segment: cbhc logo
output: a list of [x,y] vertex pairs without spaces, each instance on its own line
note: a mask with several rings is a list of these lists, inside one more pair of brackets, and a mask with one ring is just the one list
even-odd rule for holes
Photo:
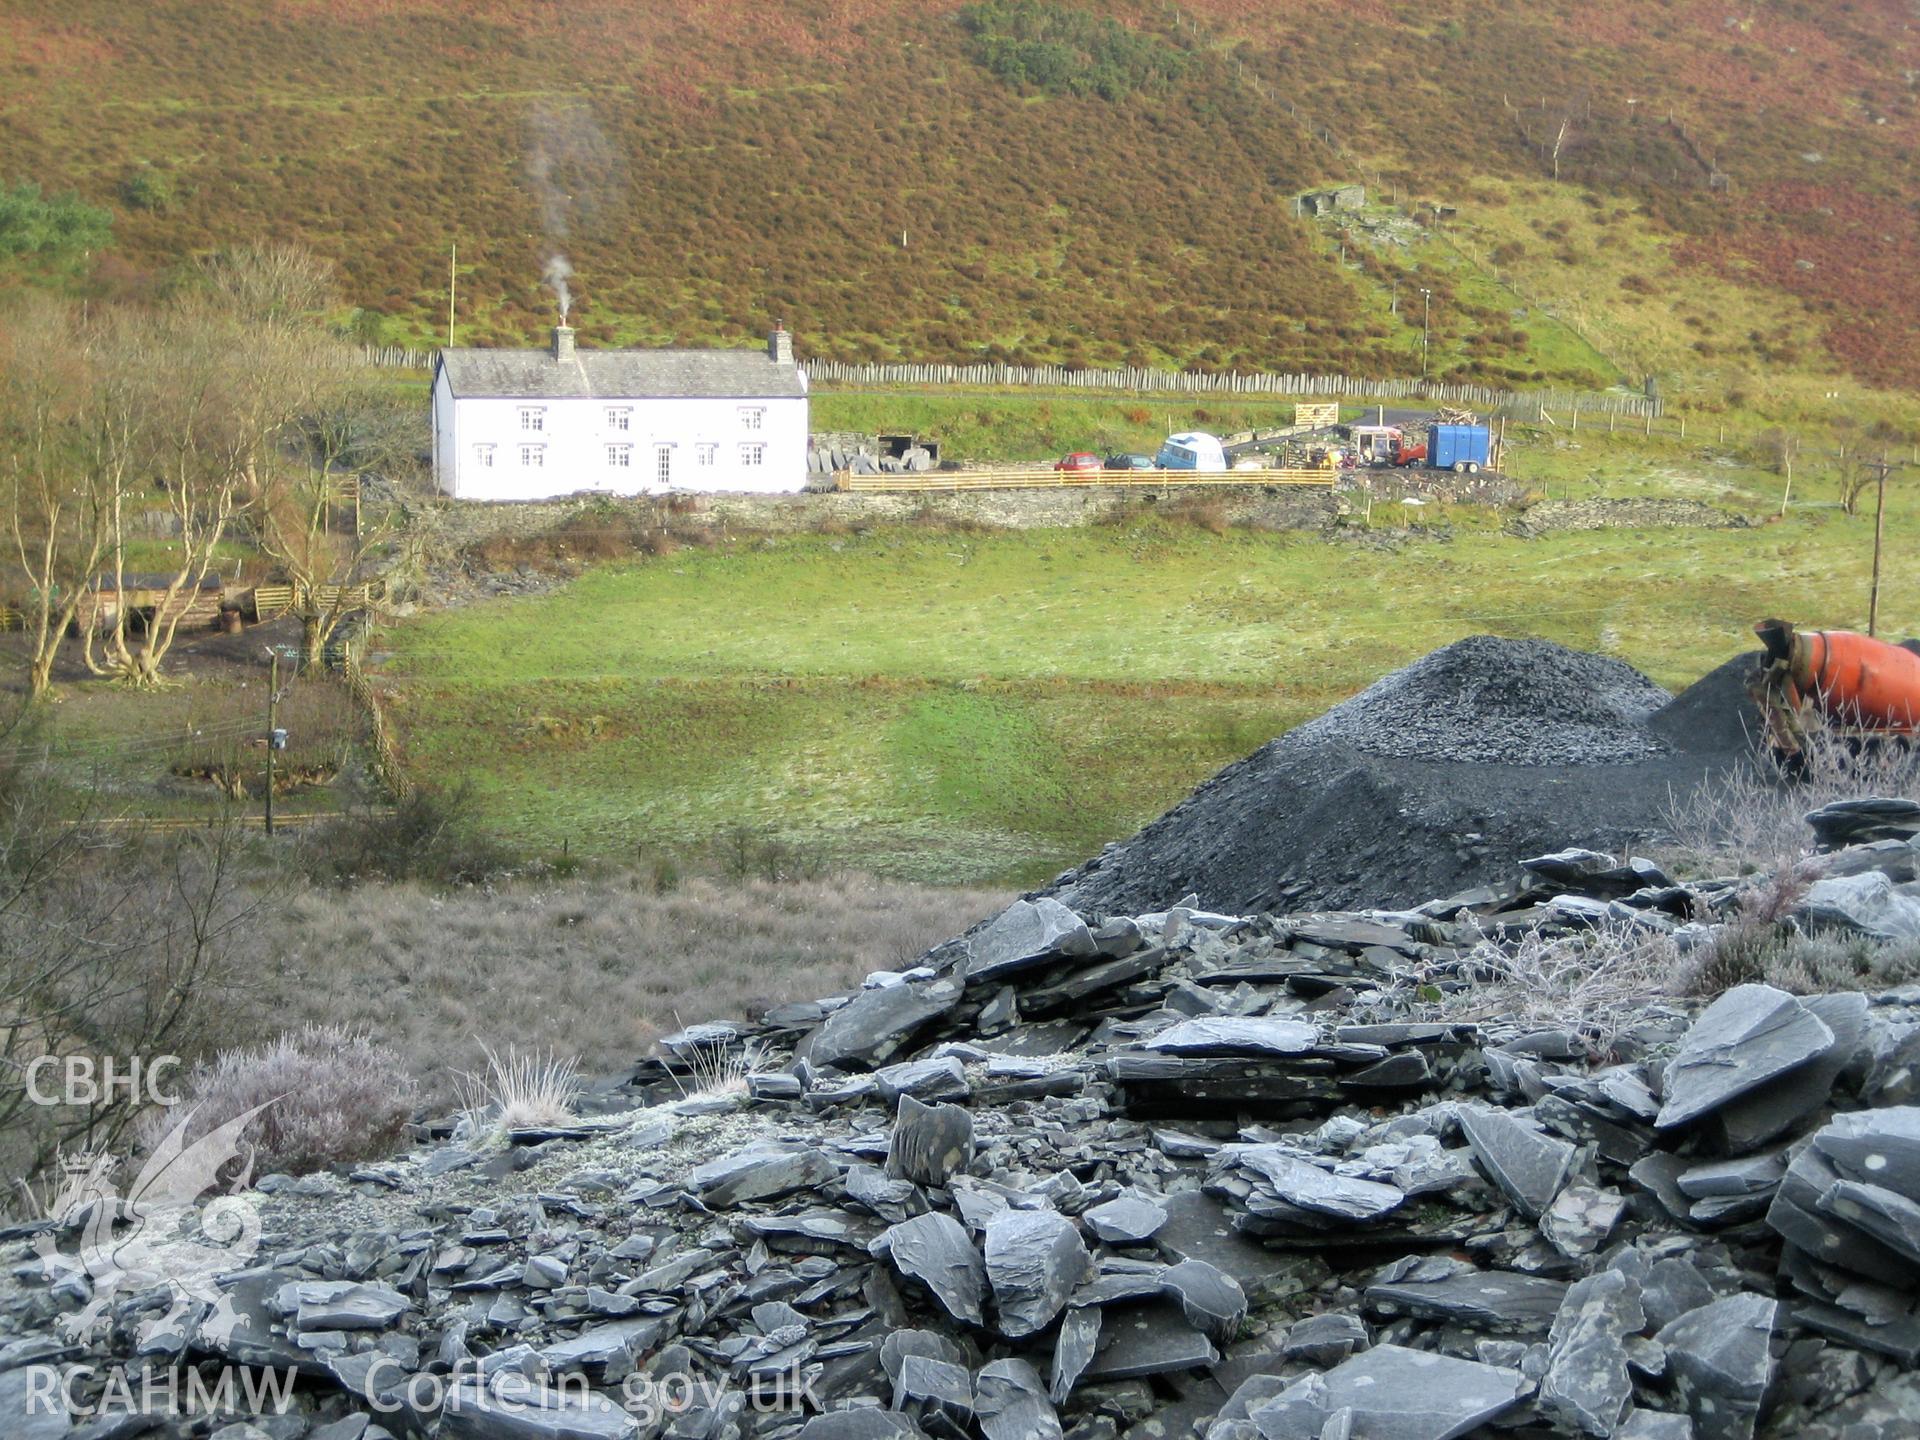
[[136,1104],[143,1101],[168,1108],[178,1102],[178,1094],[163,1087],[165,1074],[181,1065],[177,1056],[162,1056],[148,1061],[136,1056],[129,1061],[108,1055],[99,1061],[87,1055],[40,1056],[25,1067],[26,1091],[29,1101],[40,1106],[105,1104],[119,1095]]

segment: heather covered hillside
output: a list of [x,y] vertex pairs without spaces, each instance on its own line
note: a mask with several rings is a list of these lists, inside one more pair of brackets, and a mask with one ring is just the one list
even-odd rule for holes
[[[1502,382],[1598,383],[1695,370],[1724,388],[1739,369],[1795,367],[1903,388],[1920,380],[1910,335],[1920,314],[1913,239],[1914,47],[1906,5],[1550,4],[1115,4],[1108,0],[864,3],[520,6],[502,1],[16,0],[0,20],[0,183],[78,194],[113,217],[107,244],[0,242],[6,279],[115,294],[161,285],[183,256],[241,236],[299,240],[339,263],[364,337],[425,342],[443,333],[449,244],[459,243],[462,338],[517,344],[550,320],[540,270],[554,250],[571,257],[588,343],[735,340],[783,314],[811,353],[845,358],[1026,359],[1405,373],[1419,364],[1415,289],[1431,289],[1436,369]],[[1296,191],[1358,178],[1424,225],[1410,244],[1354,243],[1292,213]],[[1545,343],[1494,272],[1581,316],[1603,351]],[[1589,273],[1622,253],[1633,269]]]

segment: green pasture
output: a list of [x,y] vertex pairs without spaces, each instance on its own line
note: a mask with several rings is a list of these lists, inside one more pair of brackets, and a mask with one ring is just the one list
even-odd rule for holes
[[[1872,520],[1818,507],[1749,528],[1575,532],[1527,542],[1493,529],[1384,533],[1340,540],[1234,531],[1224,536],[1156,521],[1074,530],[965,535],[904,528],[862,536],[763,540],[589,572],[559,592],[422,617],[388,632],[398,711],[412,763],[429,780],[471,779],[491,827],[523,845],[607,856],[700,848],[739,824],[868,870],[926,880],[1034,883],[1132,831],[1214,770],[1417,656],[1470,633],[1535,636],[1623,657],[1671,688],[1685,685],[1741,648],[1755,618],[1779,613],[1830,626],[1864,626]],[[1914,628],[1914,523],[1891,515],[1883,613],[1894,632]]]

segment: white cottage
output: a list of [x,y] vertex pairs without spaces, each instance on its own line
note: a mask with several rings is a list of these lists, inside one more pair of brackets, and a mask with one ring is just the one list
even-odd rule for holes
[[765,350],[576,350],[573,329],[562,325],[546,350],[446,349],[436,359],[432,396],[435,477],[439,490],[454,498],[501,501],[534,500],[585,491],[621,495],[684,491],[789,492],[804,488],[809,427],[807,376],[793,358],[791,337],[783,327],[772,331]]

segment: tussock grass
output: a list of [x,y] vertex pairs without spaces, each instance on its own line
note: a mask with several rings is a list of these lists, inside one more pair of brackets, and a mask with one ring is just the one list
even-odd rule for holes
[[742,1098],[748,1095],[750,1078],[762,1071],[765,1056],[759,1045],[750,1043],[736,1049],[703,1045],[692,1047],[679,1056],[689,1068],[690,1074],[685,1082],[675,1076],[675,1082],[687,1099]]
[[510,1042],[503,1053],[481,1041],[485,1068],[460,1074],[458,1086],[470,1136],[491,1136],[526,1127],[563,1125],[575,1118],[574,1107],[582,1088],[577,1060],[547,1052],[522,1050]]
[[770,1005],[840,992],[874,969],[899,967],[1003,905],[1009,897],[990,891],[934,889],[847,875],[789,882],[688,877],[661,891],[647,872],[551,882],[522,881],[446,892],[413,883],[360,885],[349,891],[312,889],[292,897],[260,934],[250,1006],[262,1026],[318,1021],[361,1027],[402,1055],[431,1103],[458,1102],[463,1073],[491,1073],[493,1055],[569,1057],[585,1075],[617,1072],[647,1052],[656,1036],[676,1028],[675,1013],[701,1020],[753,1016]]

